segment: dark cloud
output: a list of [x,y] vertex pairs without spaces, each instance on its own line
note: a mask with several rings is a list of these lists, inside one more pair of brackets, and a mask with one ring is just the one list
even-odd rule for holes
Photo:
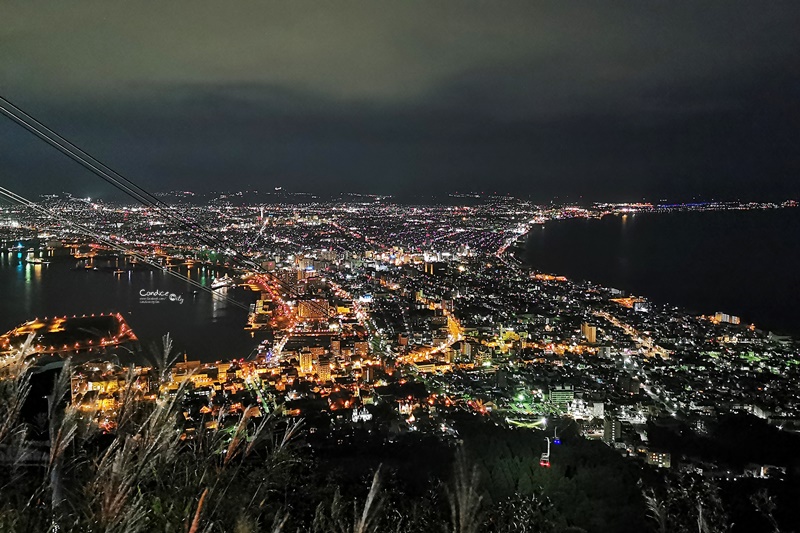
[[[578,9],[565,3],[507,2],[285,2],[238,3],[235,10],[204,3],[132,4],[83,3],[69,10],[41,3],[9,5],[12,23],[0,30],[0,48],[4,93],[47,123],[148,188],[204,190],[278,186],[323,192],[354,190],[396,194],[478,190],[518,193],[544,199],[555,195],[599,199],[798,196],[800,162],[793,149],[800,140],[800,37],[795,29],[800,9],[793,3],[594,3]],[[77,167],[8,123],[0,123],[0,175],[4,182],[34,192],[66,189],[93,193],[102,188]]]

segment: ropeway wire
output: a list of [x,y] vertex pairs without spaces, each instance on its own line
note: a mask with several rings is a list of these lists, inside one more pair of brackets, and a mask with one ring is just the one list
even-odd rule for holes
[[[240,266],[245,266],[266,276],[288,293],[295,297],[299,296],[292,287],[276,276],[264,271],[255,263],[246,258],[240,258],[237,251],[217,239],[207,237],[211,232],[194,222],[176,216],[163,208],[172,209],[170,206],[119,173],[106,165],[30,115],[6,99],[0,96],[0,109],[6,116],[100,177],[105,181],[116,187],[143,204],[154,209],[165,218],[177,223],[179,227],[193,233],[203,244],[213,247],[232,251],[232,260]],[[312,307],[322,308],[315,303],[311,303]],[[130,185],[130,187],[119,181],[121,180]],[[29,121],[25,119],[18,115],[24,115]]]
[[233,251],[233,259],[238,263],[243,263],[250,268],[257,267],[256,263],[237,257],[238,253],[225,243],[208,235],[211,233],[206,229],[173,213],[172,207],[126,178],[45,125],[4,98],[0,96],[0,111],[13,121],[80,164],[85,168],[113,186],[144,205],[151,208],[166,219],[177,224],[181,229],[188,230],[203,243],[211,247]]
[[207,292],[211,294],[213,298],[221,299],[235,306],[248,311],[249,307],[229,297],[216,292],[204,285],[178,272],[167,269],[162,269],[161,265],[140,254],[93,231],[89,228],[51,211],[3,187],[0,187],[0,195],[23,206],[34,210],[48,217],[68,225],[119,251],[126,253],[137,259],[158,269],[163,270],[167,273],[191,285]]
[[[124,176],[74,144],[5,98],[0,95],[0,111],[10,119],[83,166],[88,170],[141,203],[154,209],[165,218],[175,223],[181,228],[190,232],[204,244],[213,248],[217,248],[232,252],[232,261],[268,277],[290,295],[297,297],[296,291],[288,284],[276,276],[264,271],[259,265],[245,257],[241,257],[239,253],[225,243],[213,237],[208,236],[213,234],[201,225],[171,213],[173,208]],[[312,306],[322,308],[314,302]]]

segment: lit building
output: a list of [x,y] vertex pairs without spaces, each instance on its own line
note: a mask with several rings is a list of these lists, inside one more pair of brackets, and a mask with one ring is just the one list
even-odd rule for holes
[[316,372],[319,377],[320,381],[325,382],[331,380],[331,369],[330,360],[326,357],[322,357],[319,361],[317,367],[317,372]]
[[432,360],[427,360],[425,361],[420,361],[413,363],[415,367],[419,373],[432,373],[436,371],[436,362]]
[[591,344],[596,344],[597,327],[585,322],[581,326],[581,334],[586,338],[587,342]]
[[438,276],[444,275],[445,271],[446,264],[442,262],[426,262],[424,266],[426,274]]
[[474,364],[478,366],[482,365],[485,363],[491,362],[491,355],[486,347],[480,346],[474,355]]
[[671,454],[665,452],[649,451],[646,456],[646,463],[652,465],[657,466],[663,468],[671,468]]
[[574,400],[575,392],[572,385],[566,385],[562,386],[556,385],[549,390],[549,397],[551,402],[561,404],[568,404]]
[[363,381],[366,383],[372,383],[375,379],[375,374],[376,368],[370,365],[367,365],[362,368]]
[[372,418],[372,414],[364,407],[360,408],[362,409],[357,408],[353,409],[352,416],[352,421],[353,423],[370,421]]
[[603,441],[608,444],[612,444],[621,438],[622,429],[620,420],[613,417],[608,417],[604,419]]
[[326,352],[325,348],[321,346],[312,346],[306,348],[311,351],[312,356],[314,356],[318,357],[324,355]]
[[311,373],[313,370],[313,355],[310,350],[304,349],[300,352],[300,371],[305,374]]
[[366,357],[368,354],[368,347],[369,345],[367,341],[356,341],[354,344],[354,350],[355,354],[362,357]]
[[713,320],[718,323],[727,323],[737,325],[741,323],[740,317],[720,312],[716,312],[714,316]]
[[279,270],[274,273],[275,278],[276,278],[282,287],[286,287],[293,290],[297,284],[298,276],[298,271],[291,269],[293,270]]
[[329,314],[329,301],[322,299],[303,299],[298,302],[298,317],[305,319],[321,319],[328,318]]

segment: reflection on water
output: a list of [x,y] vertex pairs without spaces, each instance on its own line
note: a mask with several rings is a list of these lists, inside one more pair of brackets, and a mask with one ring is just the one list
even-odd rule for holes
[[41,280],[42,270],[45,266],[40,264],[29,264],[25,265],[32,271],[33,277],[33,282],[38,282]]
[[[221,295],[215,296],[163,271],[159,271],[112,258],[90,258],[77,260],[69,255],[48,254],[49,264],[26,263],[22,254],[5,252],[0,254],[0,330],[4,332],[29,319],[44,316],[120,312],[146,347],[169,331],[175,341],[176,348],[187,352],[187,357],[207,360],[246,357],[262,338],[244,331],[247,311],[231,304]],[[205,266],[181,267],[174,270],[208,287],[212,277],[224,273]],[[225,295],[247,306],[258,297],[244,288],[228,289]],[[175,301],[167,299],[154,303],[145,301],[140,293],[148,291],[164,291],[175,295]]]
[[800,226],[800,209],[774,209],[757,211],[685,212],[663,214],[642,214],[623,216],[607,216],[600,220],[568,220],[548,222],[544,231],[530,231],[526,243],[525,261],[534,269],[579,279],[585,279],[648,297],[657,302],[676,304],[701,313],[728,312],[764,327],[800,334],[800,306],[796,305],[796,288],[800,286],[800,248],[795,244]]

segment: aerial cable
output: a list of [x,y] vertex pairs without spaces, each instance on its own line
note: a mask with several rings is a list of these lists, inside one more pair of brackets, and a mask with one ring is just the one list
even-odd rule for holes
[[[210,247],[232,253],[231,260],[241,266],[258,271],[262,269],[256,263],[242,256],[228,244],[212,236],[210,231],[193,221],[186,220],[172,212],[172,207],[145,190],[72,143],[4,98],[0,96],[0,111],[15,122],[77,162],[105,181],[146,206],[153,209],[164,218],[178,225],[180,229],[187,230],[204,244]],[[21,116],[29,117],[30,121]]]
[[[206,245],[232,252],[231,261],[268,277],[290,295],[297,297],[297,293],[291,287],[278,277],[266,272],[254,262],[246,258],[240,258],[239,253],[227,244],[213,237],[209,238],[210,232],[194,221],[188,221],[173,214],[170,206],[147,191],[100,161],[30,115],[0,95],[0,103],[6,103],[5,107],[0,104],[0,111],[15,122],[77,162],[108,183],[119,189],[146,206],[153,208],[164,217],[175,223],[181,228],[187,230]],[[28,120],[20,116],[20,114],[26,116]]]
[[[190,232],[205,244],[213,248],[233,251],[233,259],[251,268],[259,268],[256,264],[251,261],[239,259],[237,251],[232,249],[228,244],[209,236],[210,232],[193,221],[189,221],[172,212],[173,208],[147,191],[72,143],[45,125],[4,98],[0,96],[0,111],[15,122],[77,162],[105,181],[146,206],[153,209],[158,213],[181,228]],[[27,119],[19,115],[24,115]]]
[[232,251],[231,261],[268,277],[290,295],[297,297],[298,295],[292,287],[276,276],[267,272],[254,262],[246,258],[242,258],[240,254],[226,243],[212,236],[211,232],[196,222],[186,220],[172,213],[172,207],[97,159],[33,117],[5,98],[0,95],[0,111],[13,121],[80,164],[88,170],[141,203],[152,208],[164,217],[177,224],[180,228],[188,231],[206,245],[215,248]]

